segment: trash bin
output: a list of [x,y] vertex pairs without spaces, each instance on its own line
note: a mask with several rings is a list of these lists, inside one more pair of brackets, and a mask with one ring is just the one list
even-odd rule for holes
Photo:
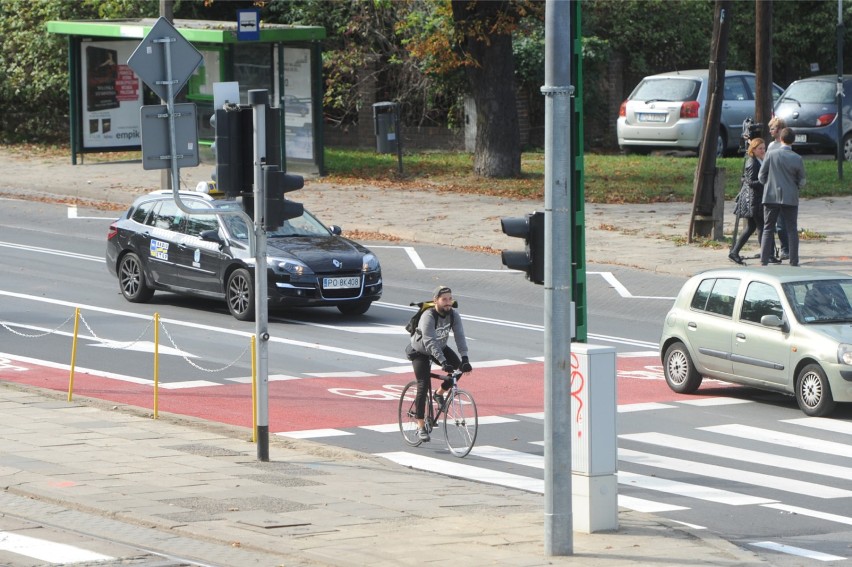
[[373,104],[374,123],[377,147],[376,148],[377,153],[397,153],[397,137],[399,125],[398,109],[398,104],[394,102],[379,102]]

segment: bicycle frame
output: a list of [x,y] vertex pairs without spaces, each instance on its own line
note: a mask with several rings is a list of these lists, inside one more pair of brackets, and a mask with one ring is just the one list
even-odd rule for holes
[[[424,425],[430,435],[437,426],[443,414],[443,429],[447,447],[454,456],[465,457],[472,448],[476,438],[478,425],[478,417],[473,397],[467,392],[458,388],[457,382],[462,372],[457,371],[445,376],[430,372],[430,378],[448,379],[452,381],[452,386],[445,394],[445,403],[443,407],[436,408],[431,386],[427,390],[427,406],[424,413]],[[399,427],[406,444],[416,447],[423,443],[417,434],[416,411],[415,406],[417,382],[413,380],[404,387],[399,400]]]

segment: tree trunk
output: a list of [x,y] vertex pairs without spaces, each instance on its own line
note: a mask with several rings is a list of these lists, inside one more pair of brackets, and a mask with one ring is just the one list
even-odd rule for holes
[[[514,74],[514,61],[510,34],[491,34],[487,36],[476,36],[468,32],[464,34],[461,46],[474,63],[465,69],[468,82],[476,107],[477,130],[474,157],[474,172],[477,176],[496,178],[516,177],[520,175],[520,143]],[[453,1],[453,13],[458,31],[465,31],[471,21],[492,22],[501,11],[506,9],[508,2],[465,2]]]

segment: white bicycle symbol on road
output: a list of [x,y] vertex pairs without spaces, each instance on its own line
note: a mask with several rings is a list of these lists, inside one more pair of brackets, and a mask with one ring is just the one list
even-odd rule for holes
[[350,388],[331,388],[327,390],[333,394],[360,399],[387,401],[398,401],[400,397],[404,385],[383,385],[381,389],[366,390]]

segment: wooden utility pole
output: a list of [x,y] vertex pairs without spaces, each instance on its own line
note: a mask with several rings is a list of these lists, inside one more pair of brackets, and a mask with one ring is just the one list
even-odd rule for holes
[[[694,236],[709,237],[717,221],[721,228],[723,210],[715,189],[717,182],[716,152],[724,89],[728,39],[731,22],[731,0],[717,0],[715,4],[714,24],[709,71],[707,101],[708,106],[705,113],[705,123],[694,187],[693,207],[689,229],[688,242],[692,243]],[[721,238],[721,230],[717,230],[717,236]]]
[[755,5],[755,35],[756,43],[755,62],[756,84],[754,121],[762,126],[760,134],[768,144],[768,121],[772,118],[773,106],[773,85],[771,46],[772,42],[772,10],[773,4],[771,0],[756,0]]

